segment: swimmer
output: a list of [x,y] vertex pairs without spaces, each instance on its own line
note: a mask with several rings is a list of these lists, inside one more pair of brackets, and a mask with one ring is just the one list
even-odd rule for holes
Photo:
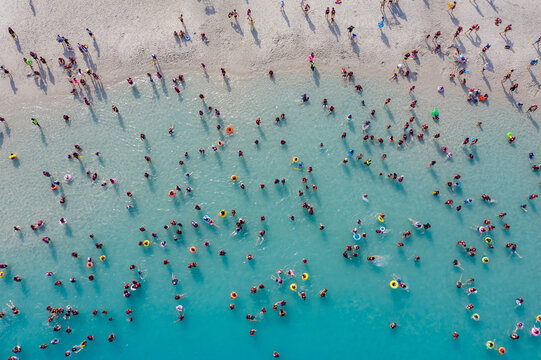
[[366,202],[370,202],[369,201],[367,198],[367,194],[363,194],[362,200]]
[[382,259],[382,256],[378,255],[371,255],[373,256],[368,256],[367,259],[369,261],[378,261]]
[[261,230],[259,233],[258,237],[256,241],[256,246],[262,244],[264,240],[265,230]]
[[411,218],[408,218],[409,221],[413,224],[416,229],[423,229],[423,225],[422,223]]

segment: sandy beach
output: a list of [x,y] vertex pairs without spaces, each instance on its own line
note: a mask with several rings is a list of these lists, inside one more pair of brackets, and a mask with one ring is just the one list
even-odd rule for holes
[[[413,81],[417,88],[443,85],[450,86],[449,74],[456,72],[454,45],[467,57],[467,87],[481,88],[493,96],[504,95],[500,80],[512,68],[516,68],[512,79],[521,85],[513,96],[526,105],[536,100],[540,86],[536,78],[537,67],[527,70],[528,61],[539,56],[538,48],[532,45],[541,33],[538,10],[533,2],[493,0],[459,1],[451,14],[446,1],[420,0],[402,0],[391,8],[385,5],[382,13],[379,1],[343,1],[342,5],[323,1],[309,1],[310,9],[306,16],[298,1],[285,1],[285,8],[281,13],[279,0],[246,2],[204,0],[182,3],[165,0],[154,6],[142,1],[113,3],[101,0],[84,4],[84,9],[75,9],[57,1],[34,1],[29,2],[5,3],[0,25],[3,30],[10,25],[19,37],[16,43],[5,30],[0,37],[1,51],[0,61],[13,75],[12,82],[7,78],[0,79],[0,89],[3,95],[0,101],[4,113],[15,103],[39,101],[69,94],[71,87],[64,72],[57,62],[58,57],[67,57],[62,46],[54,39],[59,35],[69,38],[80,67],[91,69],[100,75],[105,88],[129,77],[141,76],[152,69],[151,54],[157,54],[163,68],[172,69],[176,72],[201,71],[200,63],[206,63],[209,75],[217,74],[223,66],[231,76],[242,76],[248,73],[297,69],[309,73],[307,57],[313,51],[317,68],[339,72],[341,67],[348,68],[358,76],[390,78],[406,52],[419,49],[419,62],[408,61],[412,79],[398,79],[398,86],[409,87]],[[43,69],[42,79],[27,76],[29,69],[22,60],[31,50],[44,57],[49,65]],[[440,30],[441,54],[434,54],[432,36]],[[336,19],[334,25],[323,15],[327,6],[336,8]],[[192,37],[190,41],[175,39],[172,32],[183,30]],[[89,44],[89,55],[85,57],[77,50],[76,43]],[[485,60],[478,53],[488,42],[492,45]],[[351,25],[355,26],[356,41],[350,40],[347,29]],[[227,16],[234,8],[239,13],[238,24]],[[463,33],[474,24],[479,24],[480,30],[469,35]],[[506,38],[499,34],[509,23],[513,26]],[[465,30],[453,42],[453,35],[459,25]],[[250,8],[255,27],[249,25],[246,13]],[[385,25],[381,30],[377,25],[384,15]],[[207,34],[208,44],[201,40],[201,32]],[[91,40],[85,28],[90,29],[96,37]],[[504,21],[496,27],[494,21],[498,16]],[[184,25],[177,18],[183,13]],[[511,46],[509,50],[504,48],[507,40]]]

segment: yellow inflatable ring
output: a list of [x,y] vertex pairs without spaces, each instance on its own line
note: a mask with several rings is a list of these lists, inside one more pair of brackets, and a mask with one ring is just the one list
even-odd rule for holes
[[223,218],[226,217],[227,213],[227,212],[226,210],[222,210],[219,212],[219,216]]
[[475,313],[472,315],[472,319],[476,321],[479,321],[480,317],[479,314]]
[[0,277],[4,277],[5,275],[5,273],[4,272],[0,272]]
[[237,175],[233,175],[230,177],[231,181],[236,182],[238,178]]
[[292,283],[290,286],[290,290],[293,291],[297,291],[297,285],[296,283]]
[[491,244],[492,242],[492,238],[490,237],[485,237],[485,239],[484,239],[487,244]]
[[494,349],[494,342],[489,340],[489,342],[488,340],[485,344],[488,350],[489,349]]
[[482,258],[482,262],[486,264],[487,263],[489,263],[489,258],[485,256],[485,257]]
[[309,277],[308,273],[303,273],[301,277],[302,279],[302,280],[306,281]]
[[101,255],[99,259],[102,261],[105,261],[106,260],[106,256],[105,255]]
[[536,321],[539,322],[541,322],[541,315],[537,315],[536,317]]
[[144,240],[143,242],[143,246],[146,247],[148,247],[150,245],[150,241],[148,240]]
[[378,220],[383,223],[384,222],[384,218],[382,216],[378,216]]
[[397,281],[396,280],[392,280],[389,284],[389,286],[393,289],[397,289],[399,285]]
[[297,163],[299,160],[299,158],[297,157],[293,157],[292,160],[293,163]]
[[9,157],[9,159],[14,160],[18,157],[17,156],[16,154],[11,154]]

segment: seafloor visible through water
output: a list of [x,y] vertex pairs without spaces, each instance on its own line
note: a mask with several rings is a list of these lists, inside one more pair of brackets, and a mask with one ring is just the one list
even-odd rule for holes
[[[413,114],[408,107],[412,100],[405,89],[368,79],[356,79],[365,88],[362,94],[333,74],[320,76],[278,73],[274,82],[264,76],[224,81],[219,77],[188,76],[179,97],[168,82],[151,86],[146,78],[137,79],[136,91],[124,82],[93,98],[92,108],[68,98],[3,114],[9,127],[1,125],[0,144],[1,219],[0,262],[10,264],[0,282],[1,305],[6,316],[0,320],[0,357],[7,358],[16,344],[22,345],[21,359],[58,359],[90,334],[96,338],[74,357],[83,359],[182,358],[215,359],[271,358],[275,350],[285,359],[392,358],[444,359],[457,357],[487,359],[500,355],[484,346],[488,339],[507,349],[506,357],[528,359],[539,358],[541,339],[529,334],[541,309],[539,286],[539,213],[529,195],[538,192],[540,179],[527,155],[535,152],[534,163],[540,163],[539,130],[536,121],[495,100],[475,105],[466,103],[464,92],[449,88],[442,96],[433,89],[415,95],[419,102]],[[49,327],[47,307],[64,308],[70,304],[80,315],[54,319]],[[494,249],[489,248],[476,228],[491,220]],[[206,111],[202,120],[197,113],[203,106],[198,93],[205,93],[205,104],[220,110],[220,119]],[[415,132],[400,149],[397,145],[412,114],[417,118],[409,125]],[[459,290],[455,284],[462,276],[462,282],[474,277],[477,294],[467,295],[468,284]],[[123,296],[124,285],[136,279],[143,285],[127,298]],[[394,273],[408,286],[408,291],[389,288]],[[359,245],[358,258],[342,256],[348,245]],[[456,243],[461,239],[478,251],[472,258]],[[408,218],[431,224],[431,229],[417,231]],[[174,241],[176,227],[164,228],[172,220],[182,223],[182,234]],[[518,321],[525,323],[517,341],[509,339]],[[82,148],[80,161],[67,159],[77,143]],[[324,97],[336,108],[329,116],[320,104]],[[453,190],[446,185],[459,173],[461,186]],[[285,299],[284,318],[271,305]],[[280,269],[284,271],[281,287],[270,278]],[[22,312],[16,317],[5,304],[10,299]],[[364,132],[384,139],[383,144],[363,139]],[[246,221],[238,236],[232,234],[240,217]],[[184,307],[184,320],[175,323],[179,303]],[[44,219],[45,228],[32,232],[30,225]],[[55,338],[60,342],[41,351],[38,346]],[[478,138],[477,145],[461,145],[465,137]],[[51,191],[51,178],[61,180],[60,190]],[[354,242],[352,228],[368,236]],[[433,122],[430,113],[436,105],[441,119]],[[417,138],[423,124],[429,125],[422,142]],[[405,177],[402,183],[387,177],[390,172]],[[132,264],[143,270],[143,279],[128,267]],[[210,226],[201,219],[208,214],[218,226]],[[305,201],[315,209],[312,216],[301,206]],[[516,243],[518,255],[512,254],[506,243]],[[311,101],[301,105],[300,94],[307,93]],[[513,132],[517,140],[510,145],[505,134]],[[178,185],[182,189],[172,198],[167,193]],[[266,231],[262,245],[256,245],[261,230]],[[380,261],[367,262],[369,255],[381,255]],[[451,160],[440,149],[445,145],[453,155]],[[110,111],[112,103],[119,107],[120,117]],[[254,294],[249,290],[261,283],[265,287]],[[481,194],[489,194],[495,202],[482,201]],[[95,182],[86,175],[86,171],[99,174]],[[111,178],[118,180],[115,185],[100,186]],[[86,258],[93,257],[94,267],[87,269]],[[255,314],[257,322],[246,321],[246,314]],[[277,123],[273,120],[283,112],[287,118]],[[377,213],[385,213],[385,223],[378,222]],[[30,122],[32,116],[40,122],[41,130]],[[12,152],[19,156],[16,162],[7,159]],[[385,234],[375,233],[382,225],[389,231]],[[235,128],[232,135],[225,134],[227,125]],[[115,342],[106,341],[110,332],[116,335]],[[515,299],[524,298],[523,306],[516,307]],[[403,239],[402,232],[410,230],[413,236]],[[291,162],[297,156],[305,169]],[[228,213],[224,219],[217,215],[224,208]],[[64,113],[72,118],[68,125],[62,118]],[[132,323],[124,311],[132,308]],[[319,296],[321,289],[329,289],[325,298]],[[62,179],[67,173],[73,177],[69,183]],[[181,301],[174,300],[175,294],[185,294]],[[172,272],[180,282],[172,286]],[[16,274],[22,277],[20,284],[12,280]],[[62,193],[66,199],[64,206],[58,202]],[[58,223],[63,216],[69,222],[63,226]],[[239,293],[236,300],[229,298],[232,291]],[[148,248],[137,244],[150,239]],[[284,275],[291,268],[296,278]],[[456,258],[463,269],[452,266]],[[362,132],[366,119],[371,126]],[[298,293],[289,289],[296,282]],[[453,341],[453,330],[461,335]],[[306,301],[297,294],[304,290]],[[47,169],[52,178],[41,175]],[[470,317],[479,313],[479,322]]]

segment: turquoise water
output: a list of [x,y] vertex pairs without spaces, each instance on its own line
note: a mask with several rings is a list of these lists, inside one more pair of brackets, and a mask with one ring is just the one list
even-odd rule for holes
[[[24,347],[20,359],[55,359],[91,334],[96,338],[76,357],[88,359],[133,358],[238,358],[269,357],[278,350],[283,358],[391,357],[454,358],[468,352],[468,358],[493,358],[498,352],[485,350],[485,342],[496,338],[496,346],[506,346],[508,358],[533,358],[540,355],[539,340],[528,333],[541,309],[538,289],[539,213],[528,195],[539,191],[540,176],[532,171],[527,153],[535,152],[539,163],[539,134],[536,121],[511,110],[506,101],[475,105],[466,104],[463,91],[449,88],[444,97],[429,89],[418,95],[417,121],[411,124],[417,135],[422,124],[430,125],[424,143],[415,139],[400,150],[387,137],[402,137],[404,123],[410,118],[408,85],[392,86],[370,79],[356,79],[366,89],[361,96],[334,74],[323,74],[315,81],[311,74],[278,74],[274,82],[264,76],[224,81],[218,76],[187,75],[182,96],[177,96],[169,82],[152,87],[145,78],[138,79],[136,93],[124,81],[100,96],[94,95],[92,109],[69,98],[4,114],[10,128],[3,127],[0,151],[2,189],[0,262],[10,264],[6,276],[0,280],[2,305],[11,299],[22,312],[16,318],[5,305],[2,310],[7,314],[0,322],[0,356],[7,358],[17,343]],[[70,304],[81,313],[70,320],[53,322],[63,325],[59,333],[48,327],[46,306],[65,307]],[[351,230],[355,227],[368,235],[360,244],[359,258],[348,260],[341,255],[347,245],[354,245]],[[137,277],[128,265],[136,264],[144,270],[142,285],[129,299],[122,297],[123,285]],[[488,249],[475,229],[486,218],[493,222],[495,249]],[[62,207],[43,170],[60,179],[71,173],[73,181],[60,185],[67,201]],[[479,294],[468,296],[454,285],[463,273],[463,280],[473,277]],[[203,105],[197,94],[205,93],[206,104],[220,109],[221,121],[208,112],[201,121],[197,113]],[[293,269],[297,277],[279,286],[270,278],[279,269]],[[361,125],[371,119],[369,133],[386,140],[382,146],[362,139]],[[174,242],[174,229],[163,229],[173,218],[183,224],[183,234]],[[394,273],[409,285],[409,292],[388,287]],[[479,250],[473,259],[455,245],[461,239]],[[416,232],[407,217],[432,224],[431,230]],[[346,153],[351,149],[374,161],[369,168]],[[83,147],[81,162],[66,159],[76,143]],[[460,173],[462,187],[453,194],[445,184]],[[518,341],[508,338],[518,320],[526,323]],[[279,317],[271,304],[286,299],[286,317]],[[379,212],[384,212],[387,235],[376,234]],[[314,172],[299,171],[290,162],[296,156]],[[288,289],[293,281],[308,295],[305,301]],[[325,96],[337,110],[328,116],[320,103]],[[475,323],[465,306],[471,302],[482,319]],[[238,217],[247,221],[240,235],[232,235]],[[477,146],[460,146],[465,136],[480,138]],[[516,242],[521,259],[504,247],[507,242]],[[45,229],[33,233],[29,225],[45,219]],[[176,324],[178,303],[185,307],[185,320]],[[306,176],[319,190],[306,190],[300,180]],[[126,191],[133,192],[135,209],[128,211]],[[444,204],[447,198],[464,207],[460,213]],[[386,179],[387,172],[405,176],[403,183]],[[312,217],[300,206],[305,200],[316,209]],[[454,157],[447,162],[439,147],[448,146]],[[207,226],[201,218],[209,214],[220,228]],[[184,190],[173,199],[167,193],[178,184]],[[435,105],[441,113],[438,124],[429,115]],[[479,198],[485,192],[498,202],[489,205]],[[510,146],[504,134],[513,131],[518,140]],[[38,345],[59,338],[60,343],[41,350]],[[260,230],[266,230],[263,245],[255,245]],[[378,263],[366,262],[367,255],[382,255]],[[311,102],[300,105],[299,96],[306,91]],[[252,295],[249,288],[263,283],[266,288]],[[102,180],[117,178],[116,185],[100,186]],[[276,125],[273,118],[284,112],[288,118]],[[86,170],[100,174],[94,183],[85,174]],[[29,122],[31,117],[39,119],[43,132]],[[145,238],[153,241],[147,249],[137,244]],[[525,298],[524,306],[515,309],[515,298]],[[85,264],[89,255],[96,263],[90,271]],[[127,308],[133,309],[134,322],[127,322]],[[210,148],[220,140],[226,144],[215,152]],[[111,112],[112,103],[120,108],[121,118]],[[109,314],[92,316],[93,309],[107,310]],[[259,322],[246,321],[247,313],[257,315]],[[401,234],[409,229],[414,236],[402,241]],[[453,267],[452,260],[459,259],[465,271]],[[7,158],[12,151],[20,160],[14,164]],[[171,272],[180,280],[178,286],[171,285]],[[230,124],[236,131],[228,136],[223,129]],[[216,216],[221,209],[229,211],[226,219]],[[274,178],[286,178],[286,184],[273,184]],[[70,126],[61,119],[64,113],[72,118]],[[23,277],[21,284],[10,280],[15,274]],[[239,297],[232,302],[229,292],[237,290]],[[106,341],[109,333],[117,334],[114,343]],[[43,235],[52,238],[48,246],[40,240]],[[323,288],[329,289],[326,299],[318,295]],[[186,268],[194,260],[199,264],[195,270]],[[66,217],[69,225],[61,226],[57,220]],[[508,215],[501,222],[496,215],[505,211]],[[307,281],[300,280],[303,271],[311,275]],[[520,210],[521,203],[528,203],[528,213]],[[436,131],[442,134],[437,142],[431,140]],[[476,155],[473,162],[465,157],[470,151]],[[438,163],[430,169],[425,164],[433,159]],[[174,300],[174,294],[186,294],[181,301]],[[237,184],[229,181],[232,174],[239,176]],[[14,224],[23,227],[19,234],[12,230]],[[368,115],[371,108],[377,110],[374,120]],[[385,109],[383,103],[387,96],[393,99]],[[391,321],[400,324],[394,331],[389,328]],[[189,246],[197,246],[197,254],[190,254]],[[451,335],[454,330],[461,335],[455,342]],[[150,181],[143,177],[144,171],[153,174]],[[147,137],[146,143],[138,139],[142,131]],[[512,226],[507,232],[501,228],[504,222]],[[485,255],[491,259],[488,265],[480,261]],[[79,253],[78,260],[69,256],[73,250]],[[437,188],[441,193],[439,199],[431,194]],[[86,279],[91,272],[97,278],[92,282]],[[68,335],[64,331],[68,324],[74,330]],[[95,242],[103,243],[103,250],[96,249]],[[174,123],[174,137],[167,133]],[[56,274],[47,279],[47,270]]]

